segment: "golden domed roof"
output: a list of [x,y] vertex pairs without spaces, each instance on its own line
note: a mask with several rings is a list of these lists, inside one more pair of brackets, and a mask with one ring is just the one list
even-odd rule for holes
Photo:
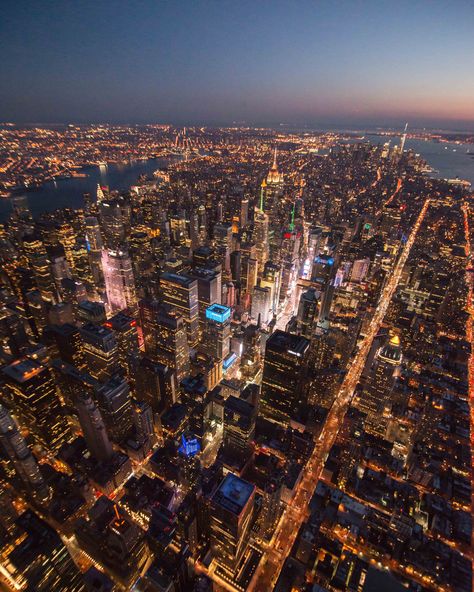
[[396,365],[401,364],[402,356],[401,343],[398,335],[394,334],[390,338],[388,342],[382,347],[380,349],[377,356],[385,362]]
[[391,337],[390,341],[390,345],[391,344],[395,346],[400,346],[400,339],[398,335],[396,334],[395,334]]

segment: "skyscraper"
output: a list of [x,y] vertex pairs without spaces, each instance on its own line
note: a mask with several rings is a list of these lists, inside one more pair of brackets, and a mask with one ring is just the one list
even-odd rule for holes
[[61,405],[50,369],[31,359],[20,359],[3,368],[2,372],[4,381],[3,392],[4,399],[8,407],[18,418],[21,425],[27,427],[35,443],[45,449],[55,452],[66,442],[69,435],[69,428],[66,420],[61,411]]
[[284,176],[280,172],[278,167],[277,158],[277,148],[275,145],[272,165],[268,174],[266,178],[266,182],[267,186],[270,185],[281,185],[284,180]]
[[201,347],[204,352],[216,359],[223,360],[229,354],[230,348],[230,339],[231,331],[230,326],[231,308],[218,304],[213,304],[206,309],[206,324]]
[[281,270],[280,266],[268,260],[265,264],[263,275],[260,282],[260,287],[269,287],[271,291],[271,309],[274,315],[278,314],[277,313],[280,300],[281,286]]
[[75,401],[75,405],[85,441],[88,448],[93,457],[99,461],[104,461],[109,459],[112,455],[113,451],[102,416],[96,404],[88,391],[84,391],[77,395]]
[[118,352],[118,356],[120,365],[125,371],[129,379],[132,378],[134,365],[138,361],[139,351],[139,343],[138,338],[137,323],[136,319],[122,312],[118,312],[105,323],[105,326],[113,331],[117,340]]
[[104,249],[102,252],[102,267],[104,275],[106,293],[109,306],[112,313],[118,312],[128,308],[135,309],[137,304],[137,299],[132,265],[130,257],[127,251],[121,250]]
[[140,304],[140,318],[146,354],[153,360],[175,369],[178,384],[189,374],[189,349],[185,322],[182,316],[171,307],[162,305],[155,301],[143,300]]
[[75,233],[71,225],[67,223],[62,223],[58,230],[58,239],[64,250],[65,255],[69,268],[72,273],[75,271],[75,261],[73,255],[73,250],[75,246],[77,238]]
[[147,292],[147,283],[153,272],[153,257],[150,246],[150,238],[147,232],[143,231],[136,231],[131,234],[129,242],[129,252],[131,259],[136,288],[141,297]]
[[223,267],[227,273],[230,269],[230,253],[232,249],[232,225],[227,222],[219,222],[214,225],[214,240],[216,248],[223,266]]
[[282,233],[281,218],[282,201],[284,189],[284,177],[279,170],[277,160],[277,149],[275,146],[273,162],[264,184],[264,191],[263,208],[269,217],[269,240],[270,256],[271,260],[278,262],[281,237]]
[[277,423],[288,425],[290,420],[295,414],[301,404],[306,402],[301,383],[304,374],[304,370],[310,344],[309,340],[304,337],[277,330],[271,335],[266,344],[261,393],[261,409],[265,417]]
[[187,274],[191,278],[197,280],[198,296],[199,320],[201,334],[204,329],[206,321],[206,309],[213,304],[220,304],[221,300],[222,283],[220,271],[213,270],[200,267],[196,267]]
[[112,250],[119,250],[125,244],[130,232],[130,219],[131,213],[130,206],[122,197],[99,201],[100,224],[105,247]]
[[249,206],[249,201],[247,198],[243,198],[241,202],[240,217],[240,227],[242,228],[246,226],[248,222]]
[[126,380],[121,376],[116,375],[106,382],[99,385],[96,390],[96,400],[109,436],[115,443],[121,443],[130,433],[133,421],[133,415],[132,411],[130,389]]
[[254,286],[252,294],[252,299],[251,316],[255,321],[259,321],[265,325],[269,323],[273,316],[272,312],[271,291],[269,287]]
[[187,276],[165,272],[160,277],[160,289],[162,296],[164,302],[179,312],[182,316],[186,324],[188,340],[189,345],[192,347],[197,344],[199,336],[199,331],[198,285],[198,281]]
[[211,501],[211,544],[213,556],[221,567],[234,574],[247,548],[255,498],[255,486],[231,473],[228,473],[214,494]]
[[387,425],[387,418],[384,414],[386,408],[389,404],[391,395],[397,378],[400,374],[401,368],[402,354],[399,335],[393,335],[384,346],[379,349],[374,360],[374,365],[371,371],[368,381],[359,398],[357,404],[358,408],[368,414],[366,424],[366,429],[371,432],[383,436],[385,433]]
[[84,367],[84,347],[79,329],[74,325],[67,323],[62,325],[51,325],[45,328],[44,336],[47,340],[52,342],[54,349],[62,360],[80,369]]
[[408,123],[406,123],[401,139],[400,146],[399,150],[400,156],[403,156],[404,149],[407,135],[407,131]]
[[80,330],[84,346],[84,358],[86,362],[87,368],[92,376],[98,380],[107,380],[120,369],[118,346],[116,337],[114,333],[111,329],[104,326],[98,326],[89,322],[82,326]]
[[297,316],[297,320],[298,332],[307,338],[311,338],[313,332],[316,327],[316,321],[318,317],[319,299],[319,293],[314,288],[310,288],[301,294]]
[[89,253],[86,241],[77,241],[72,249],[71,253],[74,264],[74,269],[73,274],[76,279],[81,281],[86,287],[88,292],[93,292],[94,278],[89,258]]
[[95,286],[99,288],[103,287],[104,282],[102,266],[102,255],[103,243],[99,223],[96,217],[89,216],[85,218],[86,236],[86,247],[88,251],[90,265]]
[[262,274],[269,255],[269,246],[268,242],[269,232],[268,226],[269,224],[268,215],[260,209],[256,209],[254,217],[254,229],[253,236],[257,249],[258,272]]
[[136,398],[146,402],[152,409],[155,414],[160,414],[174,404],[177,400],[178,392],[178,388],[175,371],[171,367],[152,360],[147,357],[143,357],[140,362],[137,368],[135,381],[136,389]]
[[28,259],[29,264],[34,273],[36,284],[43,300],[49,303],[57,302],[57,291],[51,271],[50,264],[46,250],[42,241],[31,236],[24,239],[23,244],[23,248]]
[[27,510],[18,519],[16,523],[22,534],[8,556],[8,568],[9,580],[15,583],[14,588],[33,592],[81,592],[85,590],[81,575],[56,531],[40,518],[31,510]]
[[224,450],[231,455],[235,455],[238,459],[247,458],[251,454],[253,441],[255,433],[256,410],[255,406],[240,398],[231,395],[226,400],[224,404],[223,439]]
[[154,432],[154,422],[153,411],[150,405],[143,400],[138,400],[134,399],[132,402],[133,417],[133,421],[136,436],[139,442],[143,442],[149,439]]
[[46,499],[48,495],[48,491],[37,462],[32,454],[19,430],[16,422],[5,407],[0,404],[0,446],[7,458],[12,464],[17,474],[30,494],[42,500]]

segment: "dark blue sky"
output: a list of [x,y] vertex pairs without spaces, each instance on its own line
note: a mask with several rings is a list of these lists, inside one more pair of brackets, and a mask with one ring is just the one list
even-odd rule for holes
[[100,0],[24,1],[2,0],[0,18],[0,120],[31,122],[85,122],[92,121],[129,122],[222,123],[227,122],[317,124],[400,124],[406,120],[414,124],[474,127],[474,4],[470,1],[343,1],[187,0]]

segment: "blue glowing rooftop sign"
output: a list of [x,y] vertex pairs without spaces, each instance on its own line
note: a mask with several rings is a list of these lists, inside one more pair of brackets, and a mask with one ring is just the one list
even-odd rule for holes
[[223,360],[223,369],[226,370],[234,363],[237,358],[237,355],[233,352]]
[[218,304],[213,304],[206,309],[206,317],[207,319],[215,321],[219,323],[223,323],[230,318],[231,313],[231,309],[229,307]]
[[178,450],[182,454],[187,457],[192,457],[200,452],[200,446],[199,442],[195,437],[188,440],[184,434],[183,434],[181,438],[181,445]]
[[334,260],[332,257],[324,256],[317,256],[314,261],[314,262],[319,264],[332,266],[334,264]]

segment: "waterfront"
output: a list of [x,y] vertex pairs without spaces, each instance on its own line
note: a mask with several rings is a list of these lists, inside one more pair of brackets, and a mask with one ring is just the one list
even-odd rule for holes
[[[38,217],[41,213],[53,211],[59,208],[67,208],[78,209],[83,207],[83,193],[90,192],[95,196],[98,183],[113,190],[121,191],[129,189],[131,185],[135,184],[141,175],[150,176],[158,169],[164,168],[177,160],[169,158],[159,158],[157,159],[139,160],[121,164],[111,164],[106,167],[88,167],[80,171],[88,176],[60,179],[46,183],[37,189],[17,194],[27,196],[30,209],[34,217]],[[11,199],[2,199],[0,203],[0,221],[6,220],[11,212]]]
[[[435,171],[432,175],[438,178],[458,178],[470,181],[474,187],[474,157],[467,153],[474,154],[474,144],[464,143],[460,144],[452,142],[438,142],[426,140],[407,138],[405,148],[414,150],[415,153],[420,154]],[[364,138],[374,144],[383,143],[390,141],[390,145],[393,146],[400,143],[400,136],[391,136],[371,134],[366,134]]]

